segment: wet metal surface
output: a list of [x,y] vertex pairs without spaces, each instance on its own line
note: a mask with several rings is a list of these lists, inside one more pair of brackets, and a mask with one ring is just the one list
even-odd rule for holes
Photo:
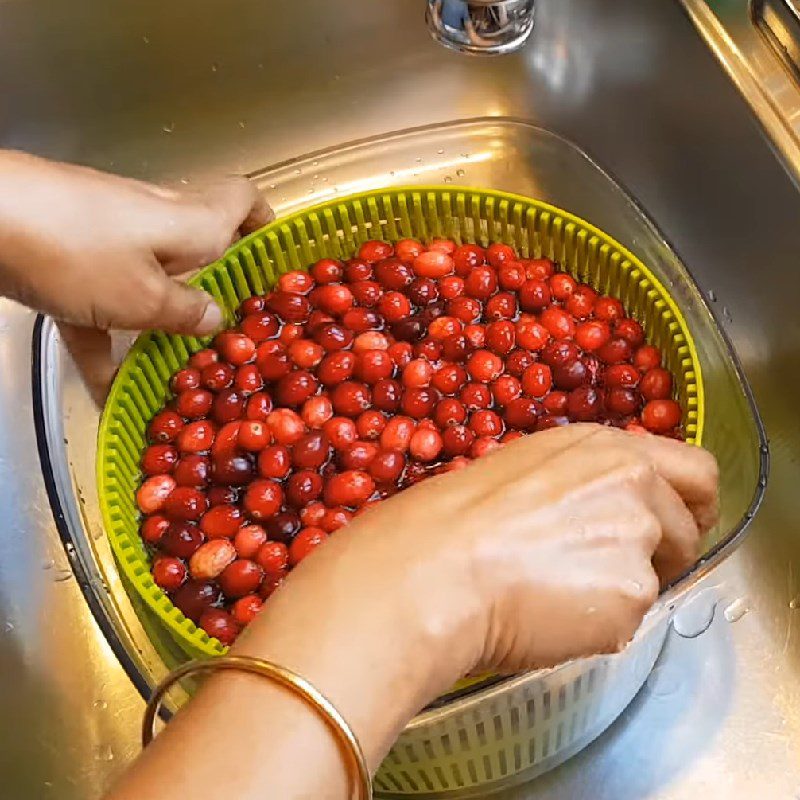
[[[485,115],[519,116],[572,138],[624,184],[661,227],[719,310],[754,388],[771,440],[773,471],[766,502],[743,548],[713,576],[716,595],[678,624],[650,681],[619,722],[593,746],[557,771],[504,797],[537,800],[687,800],[698,797],[794,799],[800,791],[800,495],[800,422],[796,410],[800,370],[800,269],[800,197],[743,99],[679,3],[626,0],[539,0],[535,33],[519,53],[489,60],[467,59],[432,42],[425,27],[422,6],[404,0],[241,3],[200,13],[188,2],[82,3],[49,0],[45,5],[7,0],[0,30],[0,143],[138,176],[192,182],[212,173],[251,170],[335,143],[431,122]],[[98,796],[109,777],[137,751],[140,697],[92,616],[55,525],[36,452],[31,389],[33,315],[0,301],[0,710],[0,773],[4,798],[86,800]],[[79,391],[73,373],[64,372],[64,397]]]

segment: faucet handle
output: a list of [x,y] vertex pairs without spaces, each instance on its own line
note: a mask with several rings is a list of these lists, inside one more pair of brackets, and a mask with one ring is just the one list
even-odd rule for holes
[[522,46],[532,31],[534,23],[535,0],[427,0],[426,22],[433,38],[451,49],[472,54],[501,54],[511,52]]

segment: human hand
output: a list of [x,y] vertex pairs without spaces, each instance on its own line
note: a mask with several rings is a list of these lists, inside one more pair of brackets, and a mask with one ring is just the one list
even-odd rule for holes
[[[717,466],[708,452],[675,441],[590,425],[572,425],[521,438],[462,470],[429,479],[371,509],[340,530],[295,569],[232,648],[232,652],[271,659],[300,673],[331,699],[355,731],[371,767],[375,770],[408,719],[463,675],[477,669],[511,671],[553,665],[571,658],[620,650],[630,640],[663,584],[687,569],[697,556],[700,537],[717,518]],[[166,776],[182,775],[180,790],[199,799],[214,796],[219,775],[225,773],[230,791],[243,800],[269,795],[344,798],[347,784],[339,749],[320,718],[279,687],[251,675],[217,673],[146,751],[109,796],[115,800],[147,796],[159,800],[175,790]]]
[[209,295],[176,279],[218,258],[236,238],[266,224],[273,216],[269,208],[246,179],[233,179],[210,186],[203,191],[175,190],[14,152],[0,152],[0,293],[60,320],[62,334],[97,398],[103,397],[114,371],[109,340],[105,332],[112,328],[131,330],[157,328],[171,332],[198,335],[212,333],[222,322],[221,312]]

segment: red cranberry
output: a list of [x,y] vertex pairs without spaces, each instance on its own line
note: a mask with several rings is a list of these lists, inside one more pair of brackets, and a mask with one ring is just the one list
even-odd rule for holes
[[193,579],[200,581],[207,580],[212,580],[218,577],[228,564],[232,563],[236,557],[236,549],[230,541],[223,538],[207,542],[200,546],[192,555],[189,564],[190,573]]
[[508,245],[500,243],[491,243],[486,251],[486,257],[489,263],[494,267],[500,267],[507,262],[516,260],[516,255],[513,249]]
[[208,539],[225,538],[232,538],[236,533],[243,522],[243,514],[237,506],[231,505],[216,505],[205,512],[200,521],[200,528]]
[[326,284],[340,281],[344,275],[344,266],[341,261],[328,258],[323,258],[315,263],[310,270],[313,280],[320,284]]
[[185,368],[176,372],[170,381],[170,389],[176,394],[192,389],[196,389],[200,387],[200,371],[193,368]]
[[627,416],[637,413],[640,406],[640,401],[638,393],[635,390],[623,388],[609,388],[605,397],[605,406],[607,411],[616,414]]
[[465,294],[473,298],[480,300],[484,300],[490,297],[497,289],[498,282],[495,270],[490,267],[484,266],[477,266],[468,273],[465,277]]
[[629,361],[631,357],[631,346],[629,342],[622,338],[612,338],[604,345],[597,350],[598,357],[606,364],[616,364]]
[[436,282],[428,278],[415,278],[406,288],[406,294],[413,303],[418,306],[425,306],[437,300],[439,296],[439,290]]
[[633,365],[641,371],[645,372],[660,366],[661,362],[661,356],[660,351],[655,347],[648,344],[637,349],[633,358]]
[[254,559],[259,549],[267,540],[267,533],[261,526],[253,524],[242,526],[236,533],[234,539],[234,545],[238,556],[242,558]]
[[153,579],[158,586],[165,591],[172,593],[179,589],[186,579],[187,575],[187,570],[185,564],[180,560],[176,558],[167,556],[159,556],[154,560],[152,568]]
[[325,531],[320,528],[314,527],[306,527],[299,533],[290,546],[290,564],[296,565],[305,558],[327,539],[328,535]]
[[152,545],[157,544],[166,531],[170,524],[169,520],[164,516],[160,514],[156,514],[148,517],[143,521],[141,528],[141,535],[145,542]]
[[385,335],[376,331],[366,331],[358,335],[353,342],[353,351],[357,353],[369,351],[387,351],[389,346],[389,340]]
[[436,391],[430,388],[409,388],[404,393],[402,397],[400,406],[404,414],[415,419],[421,419],[430,416],[435,406],[438,396]]
[[279,574],[285,572],[288,566],[289,558],[287,545],[283,542],[279,541],[268,541],[261,545],[254,560],[266,574]]
[[[358,309],[353,309],[364,312],[377,306],[384,292],[380,284],[372,280],[361,280],[351,284],[350,288],[354,298],[357,303],[366,308]],[[349,328],[348,318],[351,312],[347,312],[342,319]],[[375,312],[367,312],[372,314]]]
[[263,600],[257,595],[251,594],[238,599],[234,604],[232,608],[232,615],[235,621],[239,626],[244,627],[254,620],[263,607]]
[[148,427],[148,436],[151,441],[164,443],[174,441],[184,426],[184,421],[178,414],[171,410],[165,409],[154,416]]
[[546,281],[533,279],[534,280],[527,280],[519,290],[519,302],[520,306],[524,311],[531,312],[539,311],[546,308],[550,304],[551,298],[551,291]]
[[236,372],[234,383],[235,388],[244,396],[249,396],[259,391],[263,386],[263,380],[259,371],[255,364],[247,364],[240,367]]
[[546,347],[550,338],[550,333],[543,325],[534,320],[520,320],[516,325],[516,342],[519,347],[532,351],[539,351]]
[[375,279],[387,290],[399,291],[409,286],[414,279],[414,274],[410,266],[393,257],[388,257],[376,263],[374,267]]
[[511,352],[515,346],[516,334],[516,327],[513,322],[506,320],[501,320],[490,323],[486,328],[486,344],[489,349],[498,354],[505,355]]
[[592,314],[597,296],[597,293],[590,287],[584,284],[580,284],[566,301],[566,309],[577,319],[586,319]]
[[442,450],[443,444],[442,438],[440,434],[437,430],[426,429],[419,427],[414,433],[411,438],[409,448],[411,454],[416,460],[426,462],[434,461]]
[[477,383],[468,383],[459,392],[458,397],[468,411],[473,411],[490,407],[492,400],[491,390],[485,384]]
[[232,616],[228,612],[221,609],[213,608],[204,612],[200,618],[199,625],[209,636],[215,638],[222,644],[227,646],[232,644],[235,640],[240,630],[238,625]]
[[289,449],[284,445],[271,445],[263,450],[260,454],[258,460],[258,466],[259,474],[263,477],[277,480],[281,480],[287,476],[291,467],[291,455]]
[[581,386],[569,393],[568,398],[567,409],[570,419],[577,421],[593,421],[597,419],[602,409],[602,405],[600,396],[596,389],[590,386]]
[[212,407],[212,416],[217,422],[221,424],[240,419],[243,415],[245,404],[245,398],[241,393],[231,389],[224,389],[215,396]]
[[577,346],[574,342],[565,340],[559,341],[550,341],[543,349],[541,353],[541,361],[552,368],[556,368],[577,360],[580,356],[580,352]]
[[254,452],[258,452],[264,449],[270,443],[272,438],[270,430],[266,422],[255,420],[244,420],[241,425],[238,434],[238,443],[240,447],[246,450]]
[[524,393],[534,398],[541,399],[550,391],[553,381],[553,375],[551,369],[547,364],[541,363],[534,363],[525,369],[522,378],[522,386]]
[[567,339],[571,338],[575,335],[576,329],[575,322],[569,314],[561,309],[555,308],[547,308],[542,313],[540,319],[542,324],[554,339]]
[[160,549],[177,558],[188,559],[202,545],[204,538],[202,531],[194,524],[187,522],[172,522],[163,535],[159,543]]
[[503,422],[496,412],[489,410],[482,409],[474,412],[471,416],[469,422],[469,428],[479,437],[487,436],[492,437],[498,437],[503,431]]
[[468,452],[475,439],[474,433],[462,424],[451,426],[445,429],[442,435],[444,452],[447,456],[452,457],[462,455]]
[[258,521],[265,520],[279,511],[283,503],[283,491],[280,485],[272,480],[261,479],[251,483],[247,488],[243,502],[245,510],[254,519]]
[[152,475],[172,472],[178,461],[178,452],[171,444],[153,444],[146,448],[142,457],[142,470],[145,475]]
[[467,414],[463,404],[457,399],[448,397],[441,400],[437,405],[434,412],[434,418],[437,425],[442,428],[452,425],[462,423],[466,420]]
[[553,382],[560,389],[570,391],[590,382],[590,378],[589,373],[584,363],[580,359],[555,367],[552,372]]
[[452,256],[456,273],[461,276],[465,276],[469,274],[473,268],[484,263],[486,254],[482,247],[474,244],[465,244],[456,248]]
[[517,378],[521,378],[528,367],[534,363],[534,356],[526,350],[522,349],[515,349],[506,357],[506,371],[511,375]]
[[401,416],[397,416],[388,420],[387,424],[382,433],[380,439],[381,447],[385,450],[391,450],[404,453],[408,450],[411,438],[416,428],[416,424],[412,418]]
[[566,392],[560,391],[552,391],[542,399],[542,405],[547,412],[552,415],[557,416],[566,414],[568,407],[568,396]]
[[327,396],[321,395],[310,398],[305,402],[301,410],[301,417],[303,421],[309,428],[316,429],[320,429],[333,415],[333,408],[330,400]]
[[382,450],[375,457],[369,465],[368,471],[375,481],[379,483],[394,483],[399,480],[405,467],[406,461],[405,456],[401,452],[394,450]]
[[187,419],[199,419],[208,415],[211,410],[214,398],[211,392],[201,389],[191,389],[183,392],[176,397],[176,409],[181,416]]
[[538,415],[538,406],[535,400],[527,397],[521,397],[512,401],[504,410],[503,418],[508,426],[512,428],[525,431],[534,429],[535,427]]
[[373,263],[389,257],[393,255],[394,249],[392,245],[380,240],[370,240],[362,244],[358,252],[358,257],[368,263]]
[[272,341],[265,343],[259,347],[256,357],[256,364],[259,371],[264,380],[271,381],[277,380],[289,373],[291,369],[291,362],[287,350],[281,343]]
[[491,384],[491,392],[496,404],[500,406],[504,406],[521,395],[522,391],[521,382],[516,378],[510,375],[506,374],[501,376]]
[[373,493],[375,489],[374,479],[367,473],[360,470],[347,470],[331,477],[324,489],[325,503],[329,505],[354,507],[363,505]]
[[604,376],[605,384],[610,387],[627,388],[635,388],[639,385],[641,378],[639,371],[633,366],[629,364],[616,364],[608,367],[605,371]]
[[594,310],[595,316],[599,319],[604,320],[609,322],[613,322],[624,317],[624,309],[621,302],[617,299],[605,296],[600,296],[595,300]]
[[287,510],[278,513],[269,519],[266,524],[266,528],[270,539],[286,544],[290,543],[301,527],[301,521],[299,516],[295,511]]
[[676,401],[669,399],[657,399],[649,401],[644,407],[641,416],[643,426],[652,433],[665,434],[670,432],[680,424],[682,415],[681,409]]
[[207,348],[197,352],[190,357],[188,364],[189,367],[202,371],[208,364],[213,363],[219,360],[219,355],[216,350]]
[[342,450],[357,439],[357,429],[355,423],[350,419],[343,417],[334,417],[323,425],[323,432],[328,440],[336,450]]
[[254,476],[255,472],[252,456],[233,452],[213,459],[211,466],[211,479],[214,484],[232,486],[246,486]]
[[239,326],[242,333],[255,343],[258,344],[269,339],[273,338],[279,333],[280,323],[275,315],[267,311],[262,311],[244,317]]
[[211,582],[188,580],[177,590],[172,598],[174,605],[190,620],[197,622],[205,611],[211,607],[219,599],[219,591]]
[[411,303],[405,295],[398,291],[387,291],[381,298],[378,303],[378,311],[389,324],[395,323],[410,316],[412,311]]
[[300,439],[306,431],[305,425],[301,417],[295,412],[290,409],[278,409],[271,413],[266,421],[270,428],[275,442],[286,445],[293,444]]
[[253,561],[248,559],[237,559],[227,566],[218,577],[219,584],[224,594],[230,598],[237,598],[257,591],[263,578],[263,569]]
[[[278,288],[282,291],[301,294],[305,294],[313,288],[314,280],[308,273],[301,271],[291,271],[280,276],[278,280]],[[266,302],[262,302],[261,307],[256,310],[262,310],[266,306]]]
[[176,486],[164,502],[163,509],[164,513],[170,520],[183,521],[198,521],[208,508],[208,502],[204,493],[192,487]]
[[286,484],[286,499],[292,505],[299,508],[317,499],[321,494],[323,487],[323,479],[319,474],[310,470],[304,469],[293,473],[289,478]]
[[468,357],[466,364],[467,370],[473,380],[483,383],[488,383],[496,379],[502,373],[503,367],[502,359],[497,355],[487,350],[478,350]]
[[308,318],[311,310],[311,306],[308,298],[300,294],[290,292],[278,291],[268,297],[267,304],[270,310],[284,320],[288,322],[295,322],[300,323],[305,322]]
[[525,269],[520,263],[511,261],[504,264],[498,269],[498,280],[501,289],[508,291],[518,291],[526,281]]
[[646,372],[642,378],[639,388],[642,395],[647,401],[668,399],[671,395],[672,391],[672,375],[665,369],[657,367]]
[[405,263],[411,263],[419,254],[423,252],[425,248],[417,239],[407,238],[398,241],[395,245],[395,255]]
[[351,258],[346,261],[344,265],[344,279],[351,283],[368,280],[373,276],[373,270],[371,264],[359,258]]
[[219,334],[215,339],[215,346],[220,353],[224,360],[235,366],[240,366],[250,361],[254,358],[256,350],[255,342],[247,336],[242,333],[231,331],[227,331]]

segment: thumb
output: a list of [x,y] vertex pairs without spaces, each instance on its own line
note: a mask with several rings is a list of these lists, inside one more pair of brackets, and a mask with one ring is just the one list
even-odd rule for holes
[[151,274],[150,286],[145,299],[141,297],[136,311],[129,327],[136,329],[158,329],[171,333],[202,336],[214,333],[223,324],[223,315],[221,309],[210,295],[204,291],[186,285],[168,276],[159,268]]

